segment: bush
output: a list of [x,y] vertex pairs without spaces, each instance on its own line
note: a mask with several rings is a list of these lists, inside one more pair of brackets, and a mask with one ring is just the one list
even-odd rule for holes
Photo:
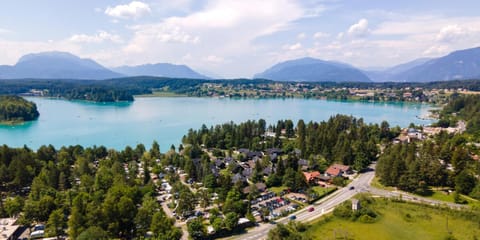
[[366,215],[362,215],[358,220],[363,223],[373,223],[377,220],[375,218],[369,217],[371,216],[364,214]]

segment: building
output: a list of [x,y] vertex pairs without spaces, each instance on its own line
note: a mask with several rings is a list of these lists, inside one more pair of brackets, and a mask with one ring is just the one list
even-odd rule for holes
[[357,211],[359,210],[361,206],[360,207],[360,203],[358,199],[353,199],[351,200],[352,204],[352,209],[353,211]]
[[15,224],[17,219],[13,218],[1,218],[0,221],[0,240],[11,240],[18,239],[21,233],[19,230],[20,230],[20,225]]
[[348,166],[340,164],[332,164],[325,172],[325,176],[334,177],[342,176],[346,174],[350,174],[352,173],[352,169]]
[[316,171],[312,172],[303,172],[304,175],[307,182],[310,183],[316,183],[321,175],[320,172]]

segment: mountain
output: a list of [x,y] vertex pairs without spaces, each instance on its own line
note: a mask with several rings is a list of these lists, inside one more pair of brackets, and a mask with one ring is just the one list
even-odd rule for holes
[[394,76],[397,81],[416,82],[444,81],[449,80],[465,79],[474,78],[480,76],[480,47],[474,48],[456,51],[451,53],[446,56],[430,60],[421,65],[415,67],[403,72],[399,73]]
[[432,59],[433,58],[422,58],[401,64],[388,68],[379,70],[365,69],[364,73],[371,79],[376,82],[383,82],[394,81],[395,75],[396,75],[409,70],[415,67],[423,64],[428,61]]
[[310,58],[303,58],[299,59],[287,61],[275,65],[263,72],[255,75],[254,78],[261,78],[279,81],[294,81],[317,82],[323,82],[327,81],[338,82],[370,82],[371,80],[363,73],[357,69],[349,65],[341,63]]
[[123,76],[119,73],[115,73],[90,59],[83,59],[69,53],[63,52],[41,52],[43,53],[29,54],[21,57],[15,65],[11,66],[0,66],[0,78],[7,79],[35,78],[46,79],[86,79],[97,80],[121,77]]
[[383,71],[365,71],[364,73],[373,80],[383,82],[387,81],[402,82],[420,82],[443,81],[465,79],[476,78],[480,78],[480,47],[473,48],[455,51],[443,57],[431,59],[419,59],[403,64],[398,65]]
[[203,79],[208,79],[209,77],[196,72],[187,66],[185,65],[177,65],[166,63],[159,63],[155,64],[149,64],[134,66],[125,66],[113,68],[114,71],[130,76],[154,76],[163,77],[180,78]]

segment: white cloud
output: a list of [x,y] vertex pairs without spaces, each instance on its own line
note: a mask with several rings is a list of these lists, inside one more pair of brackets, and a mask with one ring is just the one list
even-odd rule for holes
[[361,19],[356,23],[350,26],[347,32],[349,36],[356,37],[365,37],[370,31],[368,27],[368,22],[365,18]]
[[437,41],[442,42],[455,42],[465,37],[468,33],[465,29],[463,29],[457,25],[448,25],[440,30],[436,37]]
[[124,5],[118,5],[114,7],[109,7],[108,6],[104,13],[112,17],[121,18],[131,18],[135,19],[140,17],[151,12],[151,10],[148,4],[141,2],[137,1],[133,1],[128,4]]
[[224,58],[218,56],[212,55],[210,55],[205,58],[204,57],[204,61],[206,61],[213,64],[219,64],[225,61]]
[[306,34],[302,32],[303,33],[301,33],[297,35],[297,39],[301,39],[299,40],[304,39],[305,39],[306,35]]
[[72,35],[69,39],[70,41],[78,43],[101,43],[107,41],[113,42],[116,43],[121,43],[122,41],[121,37],[118,35],[109,33],[105,31],[98,31],[97,33],[93,35],[79,34]]
[[294,43],[296,44],[288,45],[288,44],[283,46],[284,51],[285,50],[289,50],[293,51],[298,50],[302,48],[302,44],[300,43]]
[[330,36],[330,34],[322,32],[316,32],[313,36],[313,38],[317,40],[319,39],[326,38]]
[[[295,0],[244,0],[240,1],[234,0],[208,0],[202,8],[192,13],[181,16],[168,17],[158,22],[149,24],[140,24],[130,27],[134,35],[123,50],[124,54],[139,62],[182,61],[186,64],[199,69],[207,68],[211,71],[223,74],[227,77],[248,77],[251,73],[259,71],[267,64],[250,64],[253,56],[259,61],[271,61],[265,57],[255,57],[265,54],[264,50],[272,47],[260,44],[255,40],[280,31],[290,29],[294,21],[303,17],[305,13],[304,8]],[[181,58],[188,54],[195,56],[195,60]],[[221,56],[223,62],[216,58],[208,56]]]

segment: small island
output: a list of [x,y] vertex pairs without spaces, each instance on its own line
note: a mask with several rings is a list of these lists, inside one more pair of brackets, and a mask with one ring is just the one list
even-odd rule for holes
[[22,123],[22,122],[35,120],[39,117],[39,113],[37,107],[35,103],[28,101],[21,97],[17,96],[0,96],[0,124],[11,124]]

